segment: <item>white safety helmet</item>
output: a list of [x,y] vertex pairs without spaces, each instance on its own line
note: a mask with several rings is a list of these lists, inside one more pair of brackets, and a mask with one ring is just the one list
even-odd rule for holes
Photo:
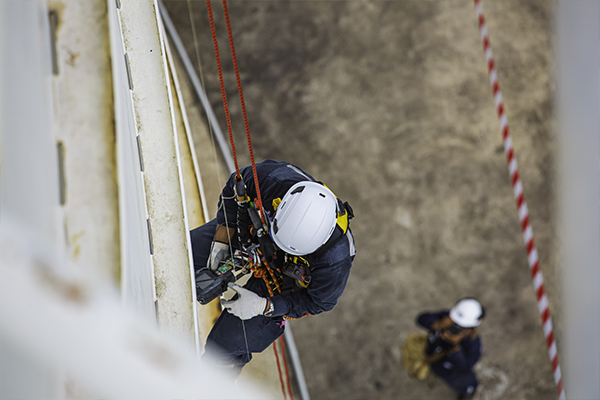
[[458,301],[454,307],[450,310],[449,315],[452,320],[458,325],[464,328],[470,328],[478,326],[483,318],[485,313],[484,309],[477,299],[471,298],[465,298]]
[[270,233],[276,245],[289,254],[298,256],[311,254],[328,241],[334,231],[337,221],[337,200],[334,194],[322,184],[310,181],[302,181],[295,184],[287,191],[276,210],[271,225]]

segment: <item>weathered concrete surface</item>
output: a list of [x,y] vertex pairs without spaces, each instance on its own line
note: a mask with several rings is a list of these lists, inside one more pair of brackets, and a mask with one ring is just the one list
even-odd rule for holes
[[[272,158],[290,161],[306,169],[352,205],[357,216],[351,225],[359,248],[347,290],[334,311],[293,322],[294,333],[313,399],[452,398],[452,392],[440,381],[432,388],[408,378],[400,365],[399,347],[403,339],[417,329],[413,319],[419,311],[450,307],[460,296],[475,295],[487,306],[488,316],[480,330],[486,347],[478,369],[481,382],[480,399],[557,398],[519,226],[472,1],[318,2],[243,1],[228,1],[256,158]],[[553,104],[552,3],[545,0],[502,0],[483,3],[512,134],[551,306],[559,350],[561,337],[555,230]],[[220,118],[223,114],[205,2],[166,1],[194,61],[197,47],[208,94]],[[241,166],[249,162],[220,3],[213,2]],[[195,46],[190,25],[189,4],[198,36]]]

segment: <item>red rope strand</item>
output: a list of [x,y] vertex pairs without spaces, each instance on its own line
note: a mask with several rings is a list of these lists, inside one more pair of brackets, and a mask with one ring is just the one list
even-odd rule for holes
[[281,369],[278,353],[276,344],[278,343],[275,341],[272,346],[274,350],[277,366],[281,385],[283,394],[284,400],[287,399],[286,393],[285,390],[284,382]]
[[[257,196],[256,202],[257,207],[260,212],[262,222],[265,223],[265,217],[259,185],[250,133],[247,115],[235,50],[227,4],[226,0],[222,0],[228,35],[241,106],[253,173]],[[231,120],[227,101],[217,39],[212,10],[211,0],[206,0],[209,15],[209,19],[217,64],[222,97],[227,122],[228,130],[236,171],[236,176],[241,177],[239,169],[232,131]],[[274,284],[276,290],[280,292],[281,290],[276,277],[269,267],[267,263],[263,261],[265,269],[260,272],[260,268],[252,268],[256,276],[263,278],[271,296],[275,295],[274,294],[270,284]],[[282,391],[284,399],[287,400],[285,385],[278,353],[276,340],[273,344]],[[282,338],[280,338],[282,354],[289,396],[291,400],[293,400],[288,367],[286,360],[284,343]],[[269,281],[267,274],[271,276],[272,282]]]
[[239,95],[248,144],[251,162],[254,178],[257,195],[257,207],[260,212],[261,219],[264,224],[265,218],[262,205],[262,201],[256,168],[248,121],[240,76],[237,61],[232,33],[227,4],[227,0],[222,0],[230,46]]
[[539,267],[539,257],[534,241],[532,228],[529,219],[529,214],[523,191],[523,185],[521,181],[511,137],[502,95],[499,84],[489,37],[481,4],[481,0],[474,0],[479,28],[487,63],[489,76],[499,121],[512,184],[514,197],[516,201],[522,230],[522,234],[527,254],[528,261],[538,304],[538,310],[541,317],[549,355],[553,371],[553,376],[558,394],[559,400],[565,400],[566,397],[563,384],[561,371],[558,360],[558,351],[555,342],[547,297],[545,293],[543,276]]
[[231,121],[225,89],[218,44],[211,3],[211,0],[206,0],[209,17],[209,20],[212,36],[214,46],[220,84],[221,92],[223,100],[223,104],[226,117],[229,136],[232,149],[233,156],[236,172],[236,176],[241,177],[240,173],[237,158],[234,140],[233,138]]
[[280,337],[279,340],[281,344],[281,348],[283,361],[283,364],[285,368],[286,379],[287,383],[288,391],[290,398],[291,399],[293,400],[293,395],[291,389],[290,377],[289,375],[288,366],[286,360],[285,351],[285,347],[283,337]]

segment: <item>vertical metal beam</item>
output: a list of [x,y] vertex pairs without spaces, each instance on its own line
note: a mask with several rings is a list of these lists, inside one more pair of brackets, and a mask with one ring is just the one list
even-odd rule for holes
[[560,213],[559,233],[562,240],[563,266],[562,270],[564,342],[559,349],[563,350],[565,391],[570,399],[600,399],[600,189],[599,157],[600,139],[600,2],[583,0],[558,0],[556,10],[558,85],[558,100],[560,125],[558,138],[560,185],[559,193]]
[[149,230],[143,179],[143,163],[140,140],[137,131],[131,94],[118,9],[114,1],[107,0],[113,88],[115,136],[118,190],[119,232],[121,251],[121,292],[123,304],[127,307],[133,309],[139,317],[151,323],[156,323],[155,298],[152,258],[149,240]]
[[141,141],[144,160],[144,185],[149,217],[152,228],[154,277],[158,304],[159,323],[162,329],[177,335],[192,344],[198,343],[195,328],[195,299],[192,292],[191,261],[189,254],[189,234],[186,227],[183,184],[178,150],[176,126],[174,118],[164,43],[156,4],[154,0],[122,1],[120,12],[122,33],[134,87],[132,94],[136,124]]
[[[202,180],[199,168],[186,109],[174,59],[170,48],[169,41],[165,39],[165,45],[169,67],[173,97],[173,107],[177,123],[178,141],[185,195],[186,229],[199,226],[205,223],[209,220]],[[208,334],[214,322],[220,313],[220,307],[213,303],[211,307],[204,307],[198,308],[198,303],[194,302],[196,321],[196,330],[198,334],[197,351],[200,356],[204,339]],[[195,297],[195,271],[193,265],[189,265],[193,283],[192,287]],[[189,258],[193,259],[191,244],[189,250]]]
[[161,10],[161,14],[166,28],[181,58],[187,73],[207,115],[209,121],[227,167],[230,172],[235,172],[235,166],[229,145],[225,138],[211,105],[206,95],[192,63],[178,34],[161,0],[158,3]]
[[120,255],[119,232],[118,189],[115,178],[116,172],[114,108],[110,54],[110,42],[106,0],[93,0],[64,2],[59,0],[48,0],[50,12],[54,17],[54,37],[57,74],[53,75],[55,135],[58,142],[62,200],[67,249],[71,260],[91,269],[99,276],[117,286],[120,281]]
[[291,360],[292,360],[293,370],[296,377],[296,382],[298,383],[300,394],[302,400],[310,400],[310,396],[303,372],[303,369],[301,365],[299,355],[292,332],[288,323],[284,332],[284,339],[286,344],[286,348],[289,353]]
[[[48,11],[45,0],[31,1],[0,1],[0,218],[0,229],[11,222],[26,233],[20,238],[27,243],[28,257],[43,260],[54,260],[61,254],[63,240],[61,233],[57,152],[53,129],[52,104],[52,63]],[[56,399],[60,397],[59,380],[53,369],[33,355],[28,346],[18,343],[19,337],[6,332],[11,328],[5,318],[0,318],[0,398],[35,398]],[[3,301],[14,310],[26,315],[34,311],[7,298]],[[10,263],[0,261],[0,265],[6,269],[17,269]],[[4,284],[14,284],[9,279],[3,278]],[[11,235],[17,236],[16,230],[10,230]],[[6,254],[8,249],[3,249],[1,253]]]
[[192,133],[182,92],[177,72],[176,63],[169,44],[169,40],[165,40],[170,73],[172,77],[172,92],[177,95],[173,97],[176,104],[180,148],[185,148],[185,152],[189,154],[189,163],[193,172],[190,176],[193,180],[194,186],[190,193],[200,202],[195,212],[199,212],[198,219],[195,223],[189,222],[193,228],[211,220],[208,214],[206,199],[204,192],[202,178],[192,137]]

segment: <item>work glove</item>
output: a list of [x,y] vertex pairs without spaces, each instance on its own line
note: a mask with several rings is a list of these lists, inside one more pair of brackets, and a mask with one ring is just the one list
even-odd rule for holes
[[226,260],[230,255],[230,251],[229,244],[215,241],[212,241],[211,251],[208,262],[209,268],[213,271],[217,270],[220,262]]
[[243,320],[247,320],[259,315],[263,315],[267,304],[267,299],[259,296],[255,293],[240,286],[232,282],[227,285],[238,294],[237,299],[228,301],[221,299],[221,304],[227,311]]

